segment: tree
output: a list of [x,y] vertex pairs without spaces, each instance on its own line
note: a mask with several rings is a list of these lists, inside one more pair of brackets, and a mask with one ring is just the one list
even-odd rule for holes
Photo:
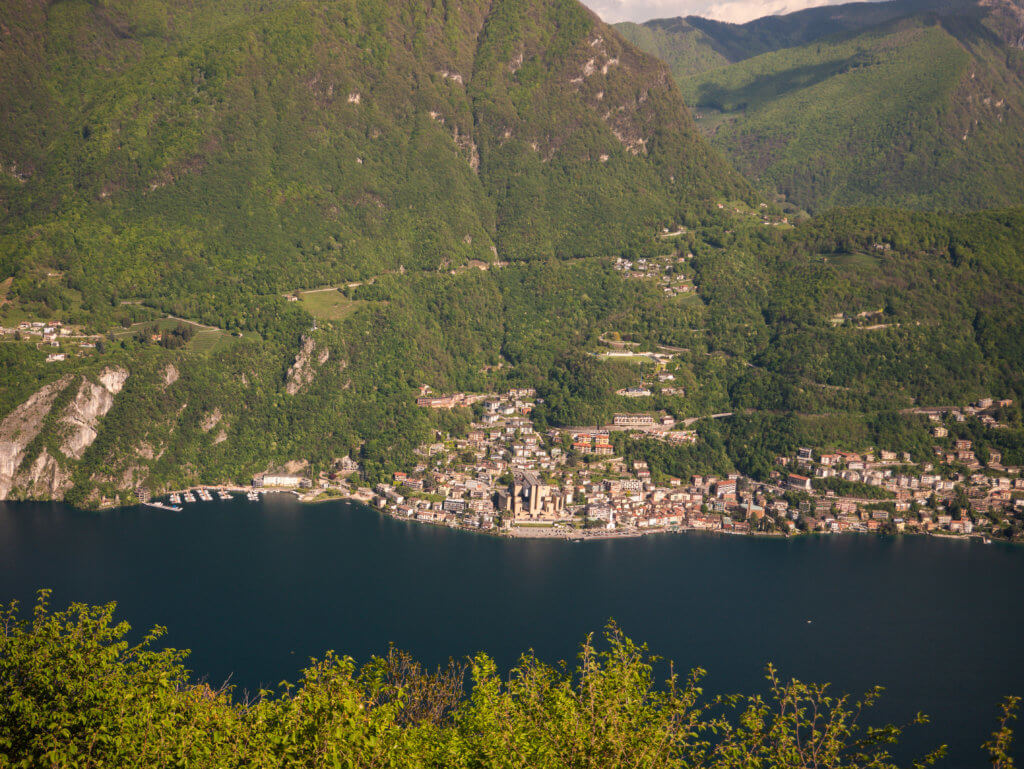
[[[395,648],[359,667],[351,658],[330,652],[309,664],[299,680],[244,701],[233,699],[231,690],[193,682],[184,667],[187,652],[153,648],[164,628],[155,628],[134,646],[125,641],[130,626],[114,619],[115,605],[73,604],[64,611],[50,612],[48,591],[42,591],[30,618],[21,617],[16,603],[0,609],[0,763],[12,766],[185,766],[222,767],[416,766],[541,768],[630,766],[651,769],[747,769],[751,767],[820,767],[832,769],[898,769],[891,752],[906,727],[863,723],[882,692],[877,686],[859,698],[832,694],[828,686],[784,679],[769,665],[764,694],[708,696],[700,685],[706,673],[699,668],[682,677],[670,664],[664,681],[654,677],[658,659],[610,622],[600,640],[588,635],[574,664],[551,666],[527,652],[505,677],[486,653],[430,671]],[[1010,769],[1011,726],[1019,699],[1007,698],[997,730],[985,746],[997,768]],[[944,753],[942,746],[913,762],[914,767],[930,766]],[[909,725],[927,722],[920,714]]]

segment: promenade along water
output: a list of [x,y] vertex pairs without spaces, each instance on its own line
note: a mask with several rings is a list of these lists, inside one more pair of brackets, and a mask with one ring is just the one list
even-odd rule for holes
[[38,587],[54,588],[54,603],[119,601],[119,613],[139,630],[157,623],[169,626],[168,645],[191,649],[190,668],[215,683],[227,679],[248,690],[294,678],[308,659],[332,648],[362,660],[394,643],[430,664],[484,649],[507,667],[528,647],[550,661],[573,660],[580,640],[613,617],[632,636],[681,668],[704,667],[707,692],[764,691],[764,665],[773,661],[785,675],[833,683],[837,691],[859,691],[878,683],[888,688],[876,719],[909,720],[918,710],[931,714],[934,723],[911,736],[910,749],[950,743],[949,767],[985,765],[980,745],[994,726],[998,701],[1008,693],[1024,694],[1024,668],[1019,664],[1024,626],[1024,548],[918,537],[837,536],[771,540],[698,533],[579,543],[501,539],[398,521],[346,501],[304,506],[288,495],[253,503],[241,499],[185,505],[181,514],[141,507],[90,515],[57,504],[0,503],[0,600],[31,602]]

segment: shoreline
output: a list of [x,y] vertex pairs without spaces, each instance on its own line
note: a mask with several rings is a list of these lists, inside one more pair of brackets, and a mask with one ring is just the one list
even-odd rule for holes
[[[1012,545],[1024,545],[1024,541],[1014,541],[976,533],[966,535],[932,531],[907,531],[892,533],[861,531],[830,532],[814,531],[781,532],[737,531],[726,529],[710,529],[676,526],[666,528],[605,530],[601,529],[579,529],[564,521],[558,529],[551,525],[535,525],[514,527],[507,529],[496,527],[485,529],[399,516],[387,509],[373,505],[371,501],[352,494],[325,495],[321,494],[303,494],[296,488],[257,489],[260,494],[281,494],[294,496],[302,505],[312,505],[334,502],[356,503],[375,511],[380,515],[401,522],[444,528],[467,533],[509,539],[577,542],[639,538],[660,535],[683,535],[697,532],[731,536],[784,540],[807,537],[832,537],[846,535],[903,536],[925,536],[954,541],[979,540],[986,544],[1000,543]],[[95,508],[82,508],[60,500],[7,499],[0,502],[19,503],[58,503],[82,512],[94,513],[148,506],[141,502],[130,505],[111,505]],[[182,494],[202,488],[213,491],[223,490],[235,494],[248,494],[254,487],[227,484],[197,486],[165,492],[153,498],[158,499],[175,493]]]

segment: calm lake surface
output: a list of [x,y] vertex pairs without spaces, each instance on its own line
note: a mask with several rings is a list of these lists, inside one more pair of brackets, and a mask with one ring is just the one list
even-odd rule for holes
[[1024,548],[918,537],[844,536],[771,540],[696,533],[580,543],[500,539],[391,520],[370,509],[344,502],[302,506],[292,496],[278,495],[266,501],[195,503],[178,514],[140,507],[90,515],[56,504],[0,503],[0,603],[16,599],[31,606],[36,588],[52,587],[56,607],[74,601],[119,602],[119,615],[139,630],[158,623],[168,626],[167,645],[191,649],[190,668],[215,683],[227,679],[248,690],[296,677],[308,659],[330,648],[363,660],[395,643],[430,665],[485,649],[506,668],[528,647],[550,662],[574,658],[579,642],[613,618],[633,637],[683,668],[704,667],[706,692],[764,691],[763,668],[770,660],[787,676],[832,683],[838,691],[860,691],[878,683],[888,690],[872,721],[907,720],[920,710],[932,715],[933,725],[915,730],[911,748],[950,743],[947,767],[988,765],[979,747],[994,727],[998,701],[1006,694],[1023,694]]

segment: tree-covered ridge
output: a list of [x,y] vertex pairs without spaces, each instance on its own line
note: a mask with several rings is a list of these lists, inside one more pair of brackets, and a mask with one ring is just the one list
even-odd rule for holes
[[[971,7],[971,0],[885,0],[881,2],[853,2],[836,5],[814,7],[782,15],[769,15],[741,24],[730,23],[697,16],[657,19],[637,24],[626,22],[615,25],[626,39],[668,63],[674,77],[681,80],[725,64],[738,62],[769,52],[798,46],[839,35],[851,35],[892,20],[927,11],[950,11]],[[658,45],[657,50],[650,47],[651,43]]]
[[[287,684],[241,699],[229,688],[197,683],[186,668],[187,652],[155,647],[165,629],[156,627],[134,646],[127,641],[130,626],[114,618],[115,607],[74,604],[64,611],[51,611],[45,590],[30,617],[22,617],[16,604],[0,608],[0,757],[13,767],[46,766],[367,767],[691,767],[808,766],[888,769],[903,765],[890,755],[906,727],[864,723],[882,690],[875,688],[859,699],[834,694],[825,686],[784,679],[769,666],[765,694],[712,696],[701,689],[702,669],[682,675],[669,666],[666,680],[659,680],[660,661],[610,624],[601,643],[587,638],[574,665],[551,666],[528,652],[505,677],[486,653],[432,672],[396,649],[361,666],[334,651],[311,663],[296,686]],[[997,730],[983,748],[996,768],[1009,769],[1017,697],[1006,699]],[[911,764],[926,767],[942,759],[942,746]],[[919,714],[908,727],[928,721]]]
[[[362,285],[319,293],[346,309],[336,316],[278,295],[250,296],[260,332],[239,326],[229,304],[211,310],[209,321],[236,329],[211,351],[151,341],[149,333],[128,329],[103,336],[96,350],[56,364],[43,362],[49,349],[11,340],[3,341],[2,414],[8,414],[48,383],[61,385],[61,393],[24,452],[16,496],[65,496],[79,506],[132,501],[138,484],[153,493],[197,483],[248,482],[254,473],[304,460],[310,475],[329,470],[337,459],[349,455],[364,466],[363,482],[374,483],[417,463],[412,450],[436,434],[463,430],[469,414],[416,408],[415,398],[424,383],[438,392],[491,392],[533,386],[543,401],[533,413],[538,426],[602,424],[619,411],[661,408],[681,419],[737,411],[729,422],[699,425],[700,446],[676,450],[657,465],[673,475],[742,470],[762,477],[777,455],[801,445],[899,449],[925,462],[932,447],[921,421],[899,412],[921,405],[960,405],[986,395],[1019,399],[1024,392],[1021,366],[1024,224],[1020,210],[954,216],[858,210],[818,218],[791,229],[764,227],[759,219],[720,212],[692,224],[694,230],[631,255],[668,260],[693,278],[695,294],[668,297],[656,282],[624,278],[610,259],[543,260],[451,272],[424,271],[386,274]],[[63,411],[84,379],[93,382],[110,366],[131,372],[80,459],[61,458],[67,430]],[[643,405],[615,393],[638,381],[638,364],[599,358],[609,333],[652,350],[663,344],[675,349],[674,375],[685,396],[658,395]],[[67,473],[59,490],[29,478],[46,451]],[[1009,463],[1024,462],[1016,428],[998,445]],[[115,309],[124,322],[161,314],[149,305],[124,305]],[[308,377],[296,379],[293,370],[306,347]]]
[[[600,358],[608,333],[645,347],[676,347],[677,377],[686,395],[657,395],[652,406],[688,419],[726,411],[747,412],[728,427],[701,427],[708,452],[674,459],[673,467],[762,467],[774,445],[749,436],[775,418],[796,426],[775,432],[783,449],[808,431],[845,445],[900,432],[875,430],[877,412],[1021,393],[1021,214],[1017,210],[956,216],[867,210],[838,213],[790,227],[776,208],[748,206],[745,185],[702,144],[664,67],[636,52],[582,7],[565,0],[452,4],[344,2],[274,4],[98,4],[72,0],[49,6],[9,4],[0,105],[10,130],[0,135],[5,170],[0,238],[0,407],[0,486],[16,496],[59,497],[88,506],[132,502],[139,487],[155,493],[196,483],[247,482],[253,474],[297,463],[314,475],[346,456],[360,461],[368,484],[415,464],[414,447],[466,425],[466,413],[438,414],[414,407],[418,389],[495,391],[512,386],[536,387],[544,401],[535,414],[541,425],[590,425],[639,406],[614,392],[637,381],[637,366]],[[652,280],[625,279],[612,260],[657,258],[693,291],[678,296]],[[60,321],[76,335],[42,342],[44,321]],[[911,37],[947,34],[910,25]],[[316,302],[298,288],[327,287]],[[34,337],[13,327],[38,322]]]
[[[1024,197],[1021,139],[1024,125],[1024,72],[1017,34],[1022,28],[1019,8],[1009,2],[978,5],[967,3],[883,3],[871,10],[860,4],[839,7],[833,19],[805,12],[735,26],[692,19],[648,23],[643,30],[623,30],[636,43],[669,62],[686,98],[700,116],[699,126],[748,178],[768,193],[779,192],[796,205],[816,211],[839,205],[890,205],[919,208],[978,208],[1019,204]],[[713,51],[726,60],[714,68],[684,69],[699,49]]]
[[666,63],[675,79],[679,80],[724,66],[736,60],[730,56],[728,51],[723,51],[714,39],[692,23],[694,17],[687,19],[681,18],[652,20],[644,23],[622,22],[615,25],[616,30],[633,44]]
[[608,253],[684,210],[745,188],[742,182],[699,138],[662,66],[623,43],[613,31],[572,0],[485,3],[361,2],[210,3],[66,2],[49,5],[6,1],[0,104],[5,130],[0,142],[1,271],[24,289],[31,269],[62,272],[64,291],[83,294],[92,309],[111,299],[160,297],[201,304],[212,284],[244,295],[356,279],[400,267],[421,268],[485,259]]

